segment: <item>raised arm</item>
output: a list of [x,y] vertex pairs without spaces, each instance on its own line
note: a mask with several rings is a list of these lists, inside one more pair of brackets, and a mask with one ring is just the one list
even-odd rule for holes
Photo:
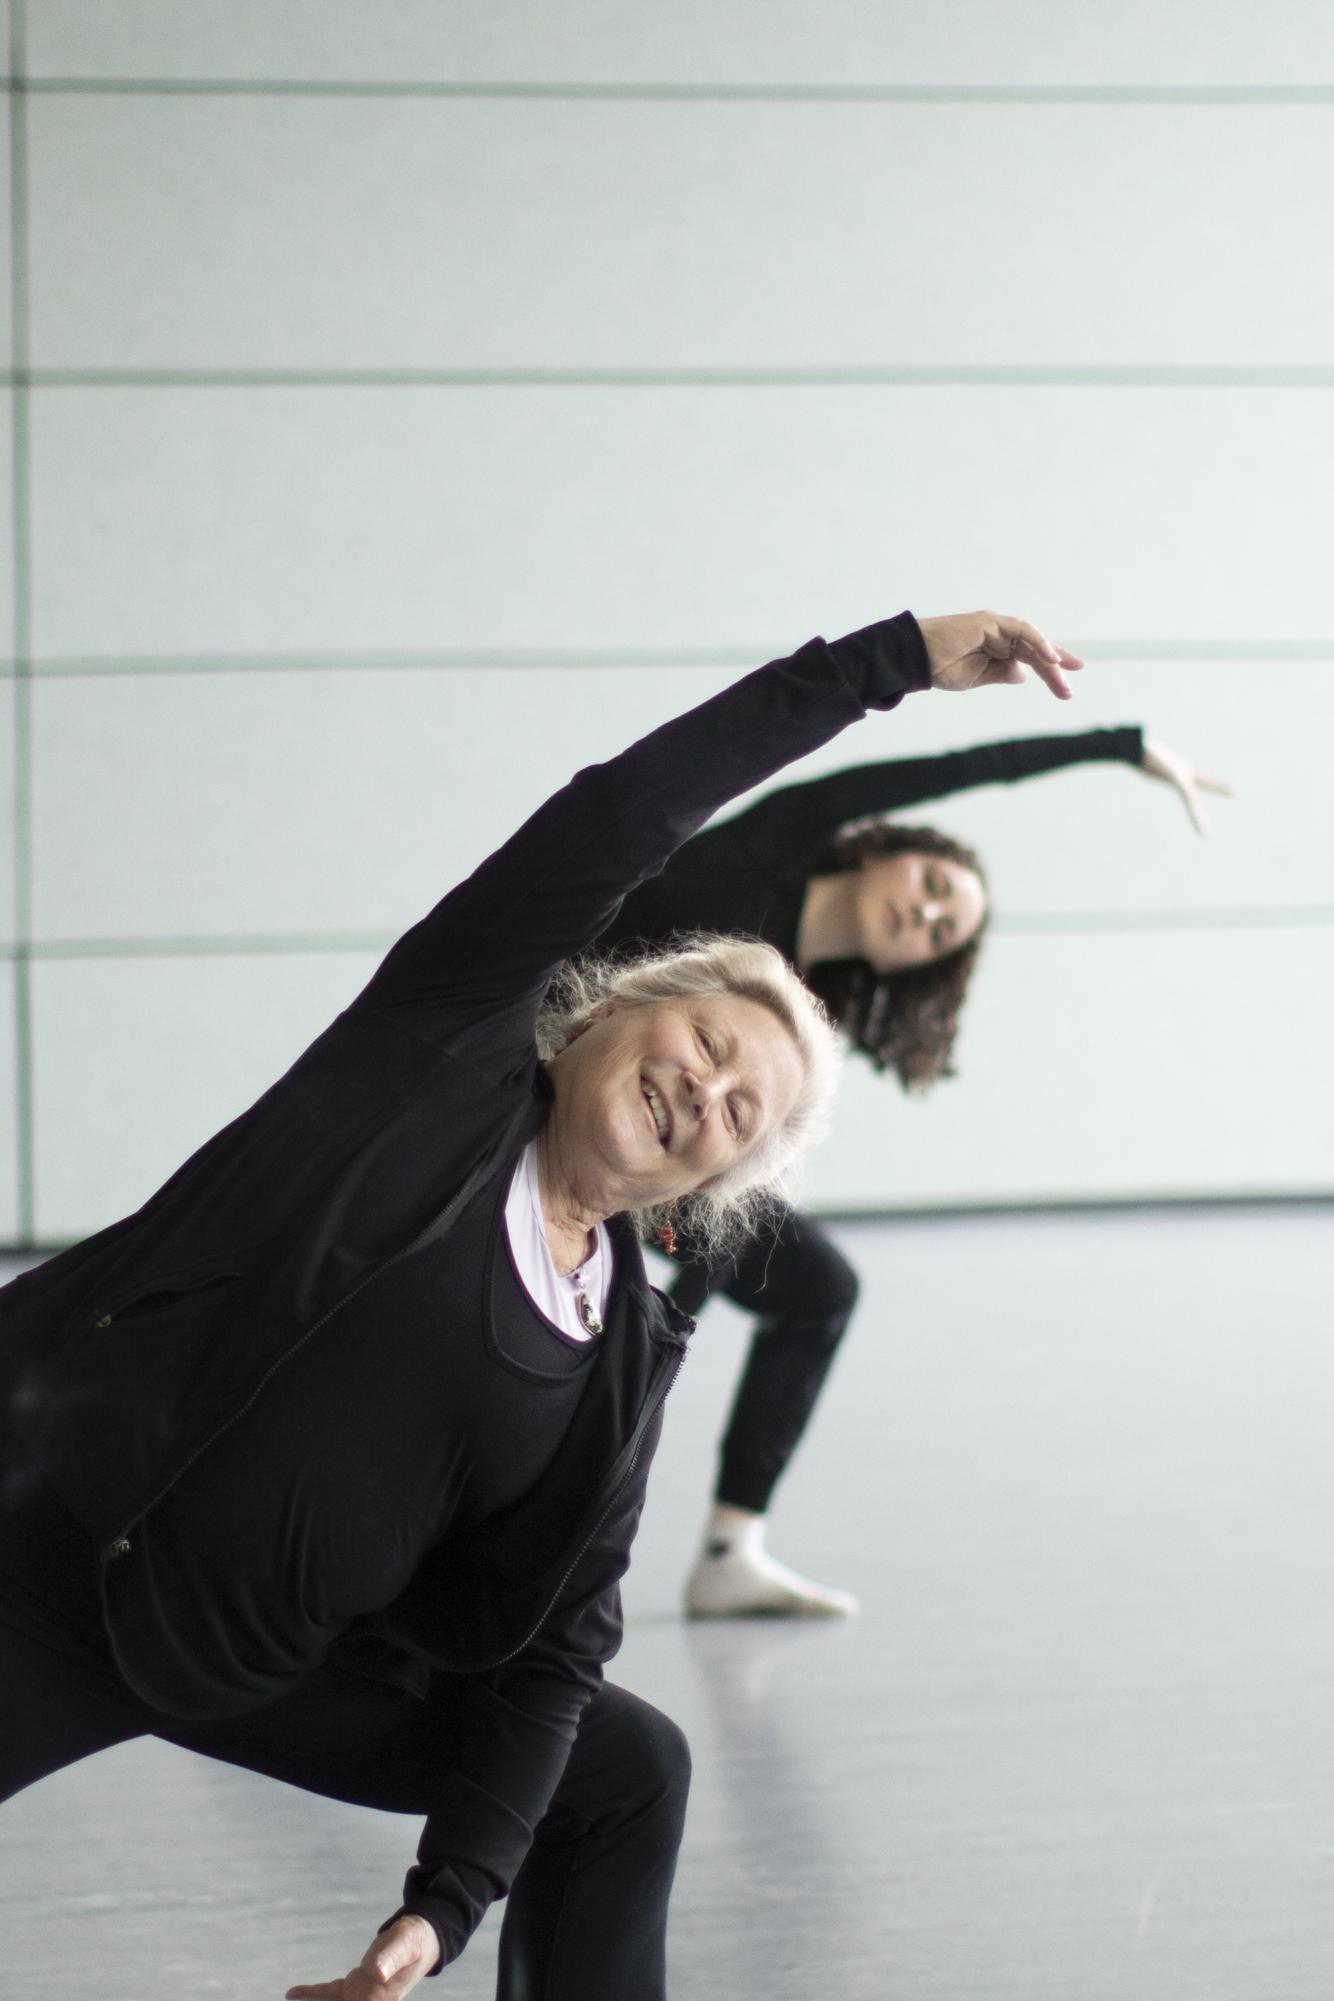
[[517,1044],[525,1011],[535,1012],[554,967],[597,937],[633,886],[653,874],[720,806],[830,739],[871,709],[892,709],[906,693],[933,685],[952,690],[1021,679],[1028,661],[1057,694],[1068,693],[1061,669],[1079,665],[1021,622],[986,613],[923,623],[904,613],[835,642],[812,641],[789,659],[776,661],[635,743],[618,757],[583,770],[393,948],[358,1005],[407,1015],[418,1032],[446,1044],[479,1021],[508,1014]]
[[929,686],[929,664],[915,619],[903,614],[831,645],[815,639],[790,658],[774,662],[641,739],[614,759],[583,769],[395,946],[363,996],[362,1004],[409,1014],[420,1032],[445,1040],[474,1021],[538,1005],[553,969],[596,937],[629,889],[654,871],[724,802],[830,738],[872,708],[891,709],[908,691]]
[[893,813],[992,783],[1013,783],[1080,764],[1114,760],[1138,767],[1144,763],[1144,737],[1138,725],[1075,734],[1006,740],[956,751],[854,766],[774,791],[702,838],[706,840],[729,833],[759,849],[779,868],[806,861],[846,823],[873,815]]

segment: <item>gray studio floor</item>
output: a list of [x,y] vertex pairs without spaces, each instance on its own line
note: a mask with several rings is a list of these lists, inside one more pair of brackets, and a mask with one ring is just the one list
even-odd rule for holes
[[[863,1615],[847,1625],[686,1627],[673,1608],[707,1489],[712,1443],[740,1350],[741,1322],[722,1308],[706,1317],[675,1399],[627,1599],[630,1624],[618,1676],[671,1711],[691,1736],[698,1772],[674,1915],[673,2001],[1327,2001],[1334,1988],[1334,1395],[1327,1209],[863,1225],[839,1233],[866,1278],[860,1321],[774,1522],[777,1553],[863,1595]],[[151,1743],[123,1748],[62,1775],[0,1811],[0,1936],[12,1989],[36,2001],[88,1993],[113,2001],[204,1994],[253,2001],[346,1969],[390,1908],[416,1840],[413,1825],[319,1802]],[[495,1931],[490,1924],[439,1991],[477,2001],[491,1992]]]

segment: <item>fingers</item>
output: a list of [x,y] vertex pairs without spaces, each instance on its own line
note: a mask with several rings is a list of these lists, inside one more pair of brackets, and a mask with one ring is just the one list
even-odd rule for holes
[[1008,652],[1011,656],[1021,658],[1029,665],[1046,664],[1077,670],[1084,665],[1082,658],[1054,645],[1037,627],[1027,621],[1006,615],[995,615],[997,636],[989,635],[984,643],[989,652]]
[[1144,738],[1143,768],[1149,775],[1167,780],[1175,784],[1187,783],[1203,791],[1230,798],[1234,795],[1231,785],[1194,770],[1189,759],[1160,740],[1146,734]]
[[369,1948],[362,1962],[363,1969],[379,1982],[388,1982],[405,1964],[419,1956],[414,1941],[402,1933],[400,1921]]
[[1060,666],[1043,662],[1033,662],[1033,670],[1037,676],[1057,699],[1064,700],[1071,699],[1073,692]]
[[1025,668],[1019,661],[1006,659],[989,662],[979,670],[979,677],[975,686],[1020,685],[1026,678]]
[[934,686],[958,693],[985,686],[1016,685],[1024,680],[1027,668],[1034,670],[1057,699],[1069,699],[1070,691],[1065,675],[1082,667],[1083,661],[1073,653],[1055,646],[1037,627],[1024,620],[987,611],[919,620]]
[[1007,615],[995,615],[996,630],[987,632],[983,641],[984,648],[989,653],[1003,657],[1028,653],[1053,661],[1057,658],[1056,650],[1037,627],[1026,621]]
[[1207,838],[1211,832],[1209,821],[1202,804],[1192,786],[1182,784],[1177,787],[1195,831],[1202,837]]
[[439,1942],[434,1928],[418,1916],[407,1916],[399,1919],[372,1944],[363,1959],[362,1967],[379,1985],[375,1991],[395,2001],[417,1984],[434,1965],[439,1955]]
[[1072,693],[1066,675],[1081,669],[1084,664],[1082,658],[1054,645],[1037,627],[1026,621],[1004,615],[997,615],[997,635],[989,635],[984,643],[988,652],[994,652],[1004,645],[1010,658],[1028,665],[1057,699],[1070,699]]
[[285,2001],[397,2001],[421,1980],[438,1959],[440,1948],[434,1928],[424,1919],[410,1915],[399,1919],[371,1943],[359,1966],[341,1980],[293,1986],[286,1991]]
[[1184,764],[1172,766],[1165,766],[1160,773],[1178,794],[1198,835],[1207,838],[1211,830],[1209,820],[1198,791],[1195,777]]

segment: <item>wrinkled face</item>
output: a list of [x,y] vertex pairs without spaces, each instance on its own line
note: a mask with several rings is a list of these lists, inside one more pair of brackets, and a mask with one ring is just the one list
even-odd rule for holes
[[977,872],[952,860],[921,851],[909,850],[890,855],[865,857],[860,867],[855,906],[862,953],[877,973],[885,974],[932,962],[956,950],[975,935],[986,913],[986,894]]
[[551,1122],[564,1171],[595,1208],[605,1213],[649,1206],[703,1186],[735,1164],[790,1114],[802,1084],[802,1060],[790,1032],[767,1007],[731,995],[615,1006],[584,1030],[548,1067],[557,1094]]

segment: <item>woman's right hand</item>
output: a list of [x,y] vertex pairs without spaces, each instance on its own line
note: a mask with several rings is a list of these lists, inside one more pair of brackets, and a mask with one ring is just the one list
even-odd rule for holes
[[958,693],[982,686],[1022,683],[1030,666],[1057,699],[1069,699],[1072,692],[1064,675],[1084,666],[1081,658],[1053,645],[1036,626],[1015,617],[984,611],[918,620],[927,651],[933,686]]
[[1210,831],[1209,821],[1200,796],[1202,790],[1229,797],[1232,789],[1226,784],[1207,777],[1197,771],[1186,758],[1163,743],[1145,735],[1141,768],[1145,775],[1169,785],[1177,792],[1197,833],[1205,837]]
[[287,1990],[286,2001],[399,2001],[434,1968],[441,1954],[435,1929],[423,1918],[404,1915],[377,1936],[358,1965],[342,1978],[325,1982],[296,1985]]

